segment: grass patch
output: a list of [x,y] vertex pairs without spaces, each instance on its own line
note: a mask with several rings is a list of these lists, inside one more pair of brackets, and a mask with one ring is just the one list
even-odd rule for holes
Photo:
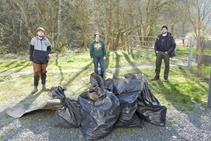
[[174,118],[176,119],[171,119],[167,121],[172,125],[177,125],[178,123],[178,119]]
[[[171,68],[169,82],[167,83],[163,82],[162,78],[163,70],[161,73],[161,81],[149,81],[150,86],[153,93],[160,101],[164,105],[168,107],[174,107],[178,109],[185,108],[189,108],[195,103],[199,103],[203,105],[207,102],[208,85],[210,70],[210,66],[205,64],[203,71],[203,76],[198,77],[196,73],[196,66],[190,69],[185,67],[177,67]],[[48,73],[47,80],[47,87],[57,86],[59,85],[66,86],[69,91],[73,92],[77,95],[86,90],[89,86],[89,76],[93,70],[93,65],[90,58],[88,51],[84,53],[69,52],[65,54],[53,54],[49,63],[48,69],[52,70],[53,69],[58,70],[58,73]],[[137,50],[132,54],[128,54],[124,51],[110,52],[107,53],[106,67],[112,68],[119,67],[129,66],[133,69],[128,70],[120,69],[114,69],[110,72],[106,72],[106,77],[112,77],[112,75],[123,75],[129,73],[144,73],[148,79],[152,78],[154,75],[154,69],[140,69],[136,66],[141,66],[149,63],[154,64],[155,59],[154,50]],[[0,95],[4,96],[3,101],[11,96],[28,95],[33,88],[33,74],[29,75],[25,75],[20,77],[2,76],[0,78],[0,86],[1,88]],[[32,66],[28,63],[27,59],[17,60],[12,59],[6,61],[2,59],[0,61],[0,72],[11,72],[32,71]],[[80,69],[79,72],[68,73],[64,73],[63,70],[67,70],[70,69]],[[179,56],[185,55],[185,52],[188,51],[185,47],[179,50]]]
[[6,100],[7,99],[6,96],[2,95],[0,95],[0,102],[2,102]]
[[9,76],[0,76],[0,82],[3,82],[11,79],[12,77],[8,75]]
[[[155,57],[154,50],[152,49],[139,49],[135,51],[134,50],[133,54],[126,54],[128,53],[124,51],[108,52],[107,51],[106,68],[110,67],[111,68],[118,67],[127,66],[131,64],[131,62],[136,62],[133,64],[137,65],[150,64],[154,64]],[[90,58],[89,51],[79,53],[70,51],[63,54],[52,54],[51,59],[50,58],[48,69],[59,70],[61,67],[63,70],[68,69],[80,69],[84,67],[90,62],[93,60]],[[4,60],[4,58],[0,59],[0,73],[7,72],[13,72],[28,71],[32,71],[32,67],[28,60],[28,56],[24,56],[26,57],[20,57],[20,59],[10,59]],[[93,68],[93,65],[89,67]]]
[[[172,68],[170,74],[169,82],[164,82],[162,78],[162,76],[160,81],[152,81],[148,80],[149,83],[152,91],[155,96],[160,100],[162,104],[167,106],[168,107],[173,107],[181,110],[181,108],[185,110],[186,109],[190,110],[191,109],[193,104],[195,103],[199,103],[203,105],[207,102],[208,90],[208,81],[204,81],[205,77],[198,77],[194,71],[189,69],[185,67],[175,67],[177,68]],[[153,77],[154,75],[154,71],[152,70],[140,70],[138,71],[134,69],[134,70],[127,71],[123,71],[119,74],[122,75],[129,73],[137,73],[144,72],[145,76],[149,79]],[[163,74],[163,72],[160,73]]]

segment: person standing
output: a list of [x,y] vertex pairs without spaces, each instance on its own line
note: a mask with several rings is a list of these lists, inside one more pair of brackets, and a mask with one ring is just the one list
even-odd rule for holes
[[[103,78],[104,78],[104,60],[106,55],[106,51],[104,43],[102,40],[100,40],[101,37],[99,32],[96,32],[94,35],[95,39],[92,43],[90,47],[90,55],[93,60],[94,66],[94,72],[98,74]],[[100,74],[98,71],[98,65],[100,65]]]
[[154,48],[156,56],[156,64],[155,62],[156,67],[155,72],[155,77],[151,80],[159,80],[160,78],[160,72],[162,61],[163,59],[164,61],[165,66],[164,73],[164,81],[168,81],[169,71],[170,67],[169,62],[170,62],[170,58],[175,56],[175,52],[176,44],[174,39],[170,32],[168,32],[168,27],[164,25],[161,29],[161,34],[159,35],[158,36],[155,43]]
[[38,85],[40,77],[41,75],[42,85],[42,90],[47,90],[46,87],[46,80],[47,74],[46,76],[47,71],[46,71],[49,59],[49,57],[51,50],[51,44],[48,39],[45,35],[45,29],[42,27],[38,27],[36,30],[36,36],[31,39],[29,50],[29,59],[32,65],[33,65],[34,77],[34,88],[32,92],[31,93],[33,94],[37,92],[38,90]]

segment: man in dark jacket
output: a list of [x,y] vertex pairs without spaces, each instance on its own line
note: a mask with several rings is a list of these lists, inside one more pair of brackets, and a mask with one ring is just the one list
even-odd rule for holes
[[152,80],[158,80],[160,77],[160,72],[162,61],[163,59],[165,64],[164,77],[164,81],[168,81],[169,70],[170,66],[169,65],[170,57],[176,56],[175,55],[175,50],[176,46],[175,41],[172,35],[168,31],[168,27],[166,26],[162,26],[161,32],[163,32],[157,37],[154,48],[156,56],[156,67],[155,71],[156,75],[155,76]]
[[[90,47],[90,55],[93,60],[94,66],[94,72],[98,74],[101,75],[102,78],[104,78],[104,59],[106,55],[106,51],[104,43],[101,39],[100,41],[100,36],[99,32],[97,32],[93,35],[95,36],[95,41],[93,41]],[[98,72],[98,63],[100,66],[100,74]]]
[[46,70],[49,59],[49,55],[51,51],[51,45],[48,39],[45,35],[45,29],[42,27],[38,27],[36,30],[36,32],[37,36],[33,37],[30,43],[29,52],[29,57],[31,64],[32,62],[34,73],[34,89],[32,92],[32,94],[36,93],[38,90],[39,77],[41,76],[42,84],[42,90],[46,90],[46,75],[47,71]]

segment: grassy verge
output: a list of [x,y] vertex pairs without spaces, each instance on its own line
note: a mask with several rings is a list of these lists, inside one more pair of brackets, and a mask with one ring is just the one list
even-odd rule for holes
[[[132,61],[135,65],[151,64],[154,63],[155,57],[154,52],[153,50],[141,49],[142,50],[137,50],[132,54],[128,54],[127,52],[121,51],[111,52],[107,52],[106,61],[106,68],[110,67],[110,68],[126,66],[130,65]],[[64,69],[62,70],[69,69],[80,69],[84,67],[92,61],[90,57],[88,52],[79,53],[73,52],[68,52],[64,54],[52,54],[52,56],[49,62],[49,64],[48,69],[55,70]],[[20,58],[12,59],[7,59],[1,58],[0,61],[0,73],[9,72],[32,71],[32,69],[31,65],[28,60],[28,58],[26,55],[25,57],[21,56]],[[90,66],[91,68],[94,66]]]
[[[149,83],[153,94],[160,100],[162,104],[167,106],[168,107],[172,107],[176,108],[180,110],[184,109],[184,110],[188,109],[189,110],[191,109],[193,104],[197,103],[202,105],[206,105],[207,103],[208,91],[208,83],[209,79],[208,78],[209,76],[199,77],[196,75],[196,71],[195,68],[189,69],[185,67],[174,67],[176,68],[172,68],[170,73],[169,82],[164,82],[163,79],[156,81],[152,81],[148,80]],[[154,71],[152,70],[140,70],[132,69],[134,70],[127,71],[123,71],[119,74],[121,75],[129,73],[138,73],[143,72],[148,79],[152,78],[154,75]],[[209,70],[210,69],[206,67],[205,72]],[[163,73],[162,71],[161,74]]]
[[[177,67],[171,68],[170,77],[170,81],[166,83],[162,81],[149,81],[150,86],[153,93],[161,102],[162,104],[179,109],[191,108],[194,103],[198,103],[204,105],[206,104],[207,100],[209,74],[210,72],[210,68],[208,65],[204,67],[203,76],[197,78],[196,72],[196,68],[189,69],[185,67]],[[76,53],[72,52],[68,54],[58,55],[54,54],[50,60],[48,69],[55,69],[59,70],[59,73],[48,73],[47,82],[47,87],[62,85],[67,87],[69,91],[73,92],[78,95],[89,87],[89,76],[93,70],[88,68],[93,68],[88,52],[86,53]],[[131,66],[132,70],[115,69],[110,72],[106,72],[107,77],[112,77],[113,74],[118,75],[123,75],[129,73],[144,73],[148,79],[152,78],[154,75],[154,69],[140,69],[136,66],[139,65],[140,66],[146,64],[154,63],[155,58],[153,50],[139,50],[129,55],[125,52],[121,51],[115,52],[111,52],[107,54],[106,67],[116,67]],[[33,87],[33,75],[24,75],[20,77],[14,77],[7,75],[9,76],[0,76],[0,102],[4,102],[8,101],[11,96],[17,97],[27,95],[30,93]],[[32,66],[27,62],[27,57],[19,59],[10,59],[4,60],[2,57],[0,60],[0,72],[8,72],[13,71],[17,72],[28,71],[32,71]],[[67,69],[82,69],[78,72],[70,73],[65,73],[62,71]],[[183,56],[182,52],[179,56]],[[183,53],[186,52],[184,48]]]

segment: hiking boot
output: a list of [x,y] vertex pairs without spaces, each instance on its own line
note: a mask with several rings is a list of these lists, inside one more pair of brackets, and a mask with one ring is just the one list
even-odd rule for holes
[[35,94],[38,90],[39,89],[35,86],[32,92],[31,93],[31,94]]
[[153,81],[159,80],[159,77],[155,77],[150,80]]
[[168,82],[168,76],[164,76],[164,82]]
[[164,82],[168,82],[168,79],[166,78],[164,78]]
[[47,89],[45,85],[42,85],[42,91],[47,91]]

